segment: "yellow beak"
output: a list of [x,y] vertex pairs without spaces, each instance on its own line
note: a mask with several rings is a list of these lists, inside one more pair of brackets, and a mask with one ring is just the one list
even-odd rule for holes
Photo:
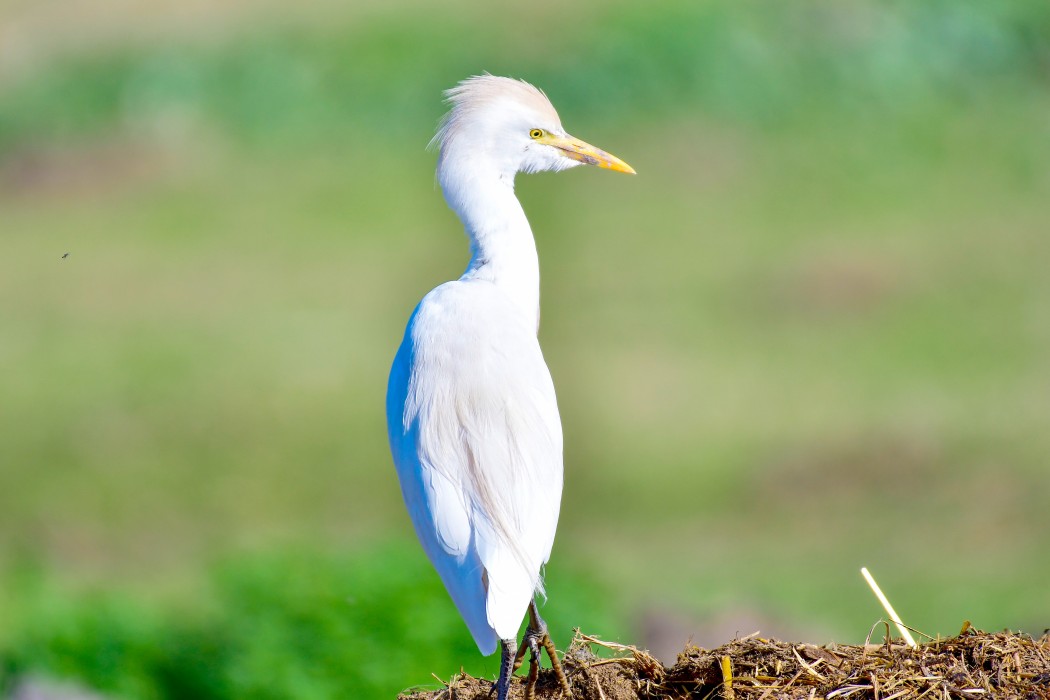
[[624,161],[583,141],[568,135],[561,137],[548,133],[537,139],[538,142],[553,146],[561,150],[569,157],[582,163],[629,174],[636,174],[635,170]]

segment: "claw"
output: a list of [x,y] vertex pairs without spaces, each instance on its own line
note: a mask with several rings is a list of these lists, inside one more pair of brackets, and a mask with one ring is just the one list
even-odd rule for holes
[[[536,668],[534,674],[533,663],[538,667],[540,657],[540,645],[546,651],[551,663],[552,668],[565,696],[571,698],[572,692],[557,654],[556,649],[550,637],[547,626],[539,614],[535,601],[531,601],[529,608],[530,623],[527,628],[525,637],[517,653],[523,657],[526,646],[532,651],[532,658],[530,662],[530,685],[534,688],[535,684],[534,675],[538,678],[538,668]],[[532,695],[527,693],[526,700],[532,700]],[[521,664],[520,660],[515,668]],[[526,693],[530,692],[527,686]]]
[[524,696],[524,700],[534,700],[535,687],[539,677],[540,659],[541,651],[539,642],[536,631],[529,629],[526,634],[526,638],[528,647],[531,652],[529,670]]
[[554,671],[565,696],[572,698],[572,692],[562,666],[557,656],[557,651],[549,635],[545,633],[542,643],[551,661],[553,671]]
[[545,650],[565,697],[572,698],[572,692],[545,623],[539,614],[534,600],[529,607],[529,616],[530,620],[520,645],[513,639],[501,639],[501,664],[500,675],[489,694],[496,693],[496,700],[508,700],[511,680],[514,674],[523,664],[526,653],[530,653],[529,668],[524,694],[525,700],[534,700],[540,669],[541,653]]

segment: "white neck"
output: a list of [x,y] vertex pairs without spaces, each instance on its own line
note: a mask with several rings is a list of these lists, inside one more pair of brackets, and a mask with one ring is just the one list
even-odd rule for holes
[[527,219],[514,192],[513,174],[481,168],[475,162],[468,176],[462,169],[439,169],[439,177],[447,202],[460,218],[470,239],[472,258],[461,280],[479,279],[491,282],[507,295],[535,328],[539,322],[539,264],[534,238]]

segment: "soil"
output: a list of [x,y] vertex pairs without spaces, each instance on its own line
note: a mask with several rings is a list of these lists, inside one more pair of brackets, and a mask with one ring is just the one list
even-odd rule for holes
[[[575,700],[625,700],[688,699],[762,700],[783,698],[868,699],[889,700],[927,698],[993,698],[1050,699],[1050,635],[1035,638],[1021,633],[984,633],[967,626],[958,637],[930,640],[913,648],[893,639],[881,644],[820,646],[765,639],[755,636],[735,640],[711,651],[687,645],[673,666],[664,666],[647,652],[634,647],[610,643],[578,632],[562,662]],[[440,690],[401,694],[398,700],[493,700],[493,681],[462,675]],[[543,669],[533,695],[538,700],[564,697],[552,671]],[[525,699],[525,681],[520,670],[510,690],[510,700]]]

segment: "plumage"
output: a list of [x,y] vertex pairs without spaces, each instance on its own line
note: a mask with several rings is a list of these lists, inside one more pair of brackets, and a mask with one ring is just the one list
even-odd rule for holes
[[514,637],[534,591],[540,586],[539,570],[549,557],[558,516],[562,482],[562,437],[553,386],[538,344],[532,319],[519,311],[509,297],[490,282],[470,279],[443,284],[425,297],[415,312],[393,368],[389,395],[393,452],[404,494],[416,532],[484,655],[493,652],[498,638]]
[[536,593],[542,591],[541,571],[551,554],[562,494],[562,432],[553,384],[537,339],[539,316],[539,265],[532,231],[514,192],[515,173],[563,169],[586,163],[633,173],[625,163],[566,134],[551,103],[541,91],[521,81],[487,75],[467,79],[446,93],[451,108],[432,142],[440,148],[437,175],[447,202],[463,222],[473,253],[464,275],[427,293],[413,312],[391,371],[386,401],[390,444],[404,499],[417,535],[483,654],[494,652],[497,640],[504,641],[504,658]]

